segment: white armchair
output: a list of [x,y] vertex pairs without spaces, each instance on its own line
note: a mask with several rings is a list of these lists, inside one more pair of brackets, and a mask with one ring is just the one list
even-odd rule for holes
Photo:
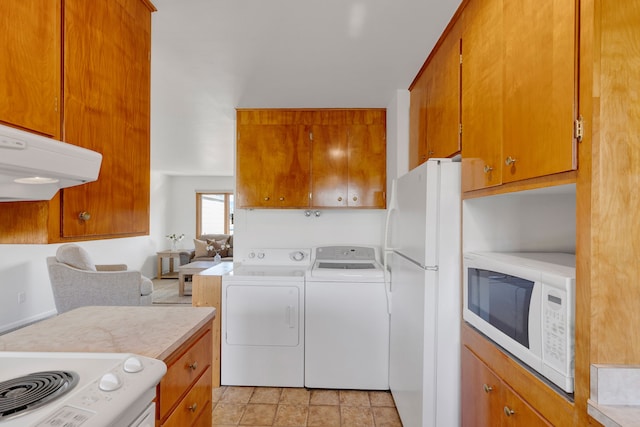
[[59,314],[78,307],[95,305],[102,306],[126,306],[150,305],[152,301],[153,283],[138,271],[128,270],[126,264],[104,265],[94,265],[86,251],[78,245],[72,244],[66,244],[59,247],[55,257],[48,257],[47,262],[56,308]]

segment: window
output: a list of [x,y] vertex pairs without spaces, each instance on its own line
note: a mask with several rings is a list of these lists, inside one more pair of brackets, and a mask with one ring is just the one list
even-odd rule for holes
[[229,192],[196,192],[196,236],[200,236],[204,234],[233,234],[234,194]]

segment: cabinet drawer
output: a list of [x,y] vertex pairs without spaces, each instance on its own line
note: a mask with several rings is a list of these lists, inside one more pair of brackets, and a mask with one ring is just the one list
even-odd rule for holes
[[[180,399],[188,392],[190,388],[202,374],[212,364],[212,335],[210,329],[205,334],[190,347],[174,362],[169,364],[167,372],[165,376],[160,383],[159,387],[160,419],[164,419]],[[209,385],[211,385],[211,375],[209,370]]]
[[211,426],[212,419],[211,398],[211,368],[209,367],[203,374],[186,396],[180,401],[174,411],[163,425],[163,427],[182,427],[196,425],[206,425]]

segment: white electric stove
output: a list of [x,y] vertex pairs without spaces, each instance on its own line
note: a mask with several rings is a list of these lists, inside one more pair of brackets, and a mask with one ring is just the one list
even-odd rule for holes
[[304,383],[304,309],[305,275],[310,265],[310,249],[265,248],[261,249],[251,249],[239,259],[231,273],[222,277],[222,320],[221,379],[222,385],[266,386],[279,387],[302,387]]
[[153,427],[155,423],[155,403],[156,387],[166,372],[166,365],[161,361],[143,356],[121,353],[14,352],[0,352],[0,427],[45,427],[53,426],[76,427],[95,427],[120,426]]

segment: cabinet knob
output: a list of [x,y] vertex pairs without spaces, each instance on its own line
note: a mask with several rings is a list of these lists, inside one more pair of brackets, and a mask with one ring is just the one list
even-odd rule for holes
[[84,211],[79,214],[79,219],[82,221],[88,221],[91,217],[90,213]]
[[192,404],[193,405],[187,407],[188,410],[192,412],[196,412],[197,408],[197,403],[196,403]]
[[198,365],[197,361],[195,362],[194,362],[188,365],[188,368],[195,371],[197,369]]
[[358,200],[358,197],[357,196],[353,196],[353,200],[354,202]]
[[493,387],[487,384],[483,384],[483,390],[487,393],[491,393],[489,392],[493,391]]
[[270,197],[266,196],[268,197],[264,197],[264,201],[269,201],[270,199]]
[[516,159],[511,157],[512,156],[508,156],[505,161],[505,163],[508,167],[509,166],[513,165],[516,161]]
[[337,198],[338,203],[339,202],[342,202],[343,198],[341,196]]
[[484,173],[488,173],[492,171],[494,169],[488,165],[485,165],[484,168]]
[[279,199],[280,201],[284,201],[284,197],[280,197]]
[[507,406],[505,406],[504,409],[503,409],[506,416],[509,417],[515,414],[515,411]]

